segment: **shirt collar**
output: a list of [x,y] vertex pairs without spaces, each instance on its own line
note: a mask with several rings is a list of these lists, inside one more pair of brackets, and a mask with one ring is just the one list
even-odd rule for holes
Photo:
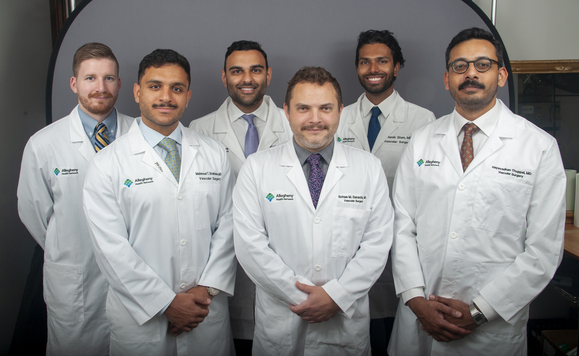
[[[79,105],[78,107],[78,114],[82,123],[84,130],[88,137],[92,137],[93,134],[98,123],[98,121],[93,118],[83,111]],[[111,112],[103,121],[103,123],[106,127],[109,132],[116,137],[117,119],[117,115],[116,110],[114,107]]]
[[361,103],[361,111],[362,117],[369,115],[372,108],[378,106],[384,117],[388,117],[391,111],[398,96],[397,90],[394,90],[392,94],[387,98],[377,105],[375,105],[368,99],[366,95],[363,95]]
[[[143,136],[148,143],[151,147],[155,147],[165,136],[158,132],[152,129],[143,123],[141,117],[137,118],[139,127]],[[176,129],[167,137],[172,139],[181,145],[182,139],[182,134],[181,129],[179,124]]]
[[[501,108],[499,104],[497,99],[495,105],[488,111],[484,114],[473,121],[486,136],[490,137],[495,128],[499,118],[501,112]],[[460,133],[462,128],[466,123],[471,122],[458,113],[455,108],[453,112],[454,122],[457,137]]]
[[[241,118],[242,115],[246,114],[239,109],[231,100],[228,106],[228,115],[230,119],[231,123]],[[264,121],[268,120],[267,119],[268,106],[264,96],[264,99],[259,107],[254,112],[250,113],[256,115],[254,116]]]
[[[294,136],[293,140],[293,144],[299,161],[302,167],[304,165],[308,157],[313,153],[302,147],[298,145]],[[328,165],[332,158],[334,149],[334,140],[332,140],[329,145],[319,152],[317,152],[325,161]]]

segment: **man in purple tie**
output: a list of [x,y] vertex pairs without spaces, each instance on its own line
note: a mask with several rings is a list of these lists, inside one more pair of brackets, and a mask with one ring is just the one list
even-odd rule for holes
[[330,73],[320,67],[303,67],[289,81],[284,108],[295,138],[285,144],[250,156],[240,172],[233,195],[234,207],[234,238],[237,257],[247,274],[257,284],[256,317],[253,351],[255,355],[370,355],[368,290],[380,275],[385,265],[392,239],[393,211],[390,203],[387,182],[379,160],[368,152],[335,143],[334,137],[343,106],[340,85]]
[[[229,96],[217,110],[201,118],[192,121],[189,127],[220,142],[226,146],[233,175],[236,176],[249,155],[255,152],[285,143],[292,135],[282,109],[278,108],[270,97],[265,94],[272,76],[272,69],[269,65],[266,53],[258,42],[243,40],[233,42],[226,52],[221,78]],[[238,356],[250,354],[254,328],[255,286],[238,265],[235,289],[235,295],[229,299],[231,325]]]

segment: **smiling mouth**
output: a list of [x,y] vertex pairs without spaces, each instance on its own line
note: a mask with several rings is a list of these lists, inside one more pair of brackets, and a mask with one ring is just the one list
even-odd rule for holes
[[366,81],[372,84],[376,84],[383,80],[385,78],[382,76],[368,76],[364,78]]

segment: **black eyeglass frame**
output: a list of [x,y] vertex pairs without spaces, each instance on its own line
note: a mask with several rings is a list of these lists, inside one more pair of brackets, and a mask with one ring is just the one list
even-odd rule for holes
[[[499,66],[499,62],[493,59],[487,58],[480,58],[471,61],[467,61],[462,59],[458,59],[448,64],[447,70],[450,66],[456,74],[463,74],[467,71],[470,66],[471,63],[473,63],[475,68],[479,73],[483,73],[486,72],[491,69],[493,63],[496,63],[498,67]],[[490,61],[491,63],[487,70],[482,71],[477,67],[476,63],[480,61]],[[454,64],[458,62],[463,62],[467,64],[464,71],[460,72],[459,72],[454,68]]]

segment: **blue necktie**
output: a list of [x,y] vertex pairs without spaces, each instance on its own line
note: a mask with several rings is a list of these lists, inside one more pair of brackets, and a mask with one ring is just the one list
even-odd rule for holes
[[177,182],[179,182],[180,173],[181,159],[177,147],[177,142],[172,139],[165,137],[157,144],[162,148],[167,151],[167,155],[165,158],[165,162],[170,170],[174,176]]
[[380,131],[381,127],[378,117],[379,116],[381,112],[379,108],[378,107],[374,107],[371,109],[372,113],[371,118],[369,123],[368,132],[368,139],[370,150],[371,151],[374,145],[376,139]]
[[310,172],[308,180],[308,184],[313,204],[317,208],[319,198],[322,188],[324,180],[324,172],[320,166],[320,162],[321,156],[318,154],[312,154],[306,159],[310,166]]
[[251,154],[256,152],[259,144],[258,134],[255,126],[253,120],[256,116],[252,114],[246,114],[241,116],[249,125],[246,133],[245,140],[245,144],[244,153],[246,158]]

